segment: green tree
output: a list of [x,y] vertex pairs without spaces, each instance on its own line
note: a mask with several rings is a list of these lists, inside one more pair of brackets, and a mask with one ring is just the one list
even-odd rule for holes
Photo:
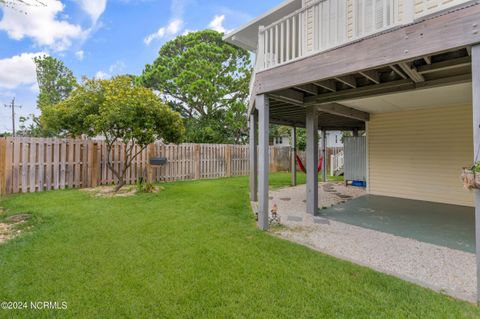
[[252,70],[251,66],[250,55],[246,50],[240,49],[223,41],[222,34],[211,30],[205,30],[180,36],[164,45],[160,50],[159,55],[152,65],[146,65],[142,75],[138,80],[142,85],[160,92],[165,100],[175,109],[183,115],[187,129],[187,138],[189,142],[234,143],[243,142],[248,132],[246,119],[247,101],[249,93],[249,84]]
[[[65,132],[74,136],[85,134],[91,137],[101,135],[105,137],[108,155],[107,160],[108,167],[117,180],[115,193],[125,185],[125,176],[134,159],[151,143],[161,138],[165,143],[176,143],[180,142],[184,133],[184,128],[180,115],[172,110],[166,105],[149,89],[135,85],[131,77],[125,76],[120,76],[109,80],[84,79],[77,89],[73,91],[67,99],[55,105],[46,107],[41,118],[42,123],[48,128],[60,132]],[[113,164],[110,155],[115,142],[123,142],[127,144],[124,156],[125,164],[122,170],[116,169]],[[139,145],[141,150],[135,153],[135,145]]]
[[50,56],[35,57],[34,60],[36,67],[37,80],[40,92],[37,99],[37,107],[43,111],[43,108],[47,106],[59,103],[67,99],[70,94],[74,89],[77,84],[76,78],[71,70],[60,60]]
[[39,117],[34,114],[31,114],[27,116],[20,116],[19,119],[19,130],[17,131],[17,135],[21,136],[30,137],[41,137],[46,136],[45,131],[40,123],[40,117]]

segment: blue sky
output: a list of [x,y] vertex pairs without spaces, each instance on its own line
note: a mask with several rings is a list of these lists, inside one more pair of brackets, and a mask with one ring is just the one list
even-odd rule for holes
[[[38,91],[32,59],[35,55],[46,54],[62,59],[78,78],[82,76],[107,78],[116,74],[140,74],[145,64],[153,62],[162,44],[180,34],[187,32],[209,28],[221,31],[234,29],[281,2],[280,0],[96,0],[42,0],[47,6],[20,7],[24,12],[7,8],[0,9],[0,132],[11,130],[10,110],[2,106],[16,96],[16,102],[24,107],[18,110],[18,115],[38,114],[36,107],[36,96]],[[34,4],[36,0],[27,0]]]

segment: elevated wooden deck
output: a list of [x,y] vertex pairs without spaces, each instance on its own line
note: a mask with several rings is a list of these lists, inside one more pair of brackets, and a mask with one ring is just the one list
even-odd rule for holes
[[369,114],[341,105],[342,101],[359,98],[377,96],[392,93],[431,88],[471,82],[471,46],[480,42],[480,4],[475,2],[462,7],[453,9],[406,26],[399,27],[350,44],[257,73],[251,96],[266,94],[270,97],[270,120],[273,123],[300,126],[305,126],[306,107],[316,104],[319,108],[319,126],[323,129],[362,129]]

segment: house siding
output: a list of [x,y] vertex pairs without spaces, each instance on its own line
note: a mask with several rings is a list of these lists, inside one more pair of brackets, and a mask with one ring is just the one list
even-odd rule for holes
[[372,114],[368,129],[368,155],[369,189],[371,194],[470,206],[474,205],[473,193],[464,190],[460,178],[461,168],[472,163],[473,153],[472,106],[462,106],[460,107],[449,107],[390,113]]
[[[313,9],[309,9],[306,13],[305,28],[306,26],[306,48],[307,52],[310,52],[314,50],[314,38],[313,40],[314,34],[313,35],[314,29],[314,11]],[[313,3],[316,0],[303,0],[303,7],[305,7]]]
[[[468,2],[470,0],[415,0],[415,6],[414,8],[415,18],[418,18],[450,7]],[[405,1],[407,0],[400,0]]]

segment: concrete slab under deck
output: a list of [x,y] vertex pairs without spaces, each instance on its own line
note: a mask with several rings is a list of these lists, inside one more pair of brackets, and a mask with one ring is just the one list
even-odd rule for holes
[[474,249],[474,217],[472,208],[459,206],[387,197],[366,195],[362,189],[331,183],[319,183],[319,210],[316,216],[306,214],[305,196],[305,185],[270,191],[270,211],[275,205],[281,224],[287,226],[273,232],[286,239],[305,245],[321,252],[371,268],[455,297],[473,302],[476,300],[476,267]]
[[460,206],[422,201],[371,195],[366,195],[329,208],[320,210],[319,216],[352,225],[358,226],[420,241],[472,253],[475,253],[475,216],[473,207]]

